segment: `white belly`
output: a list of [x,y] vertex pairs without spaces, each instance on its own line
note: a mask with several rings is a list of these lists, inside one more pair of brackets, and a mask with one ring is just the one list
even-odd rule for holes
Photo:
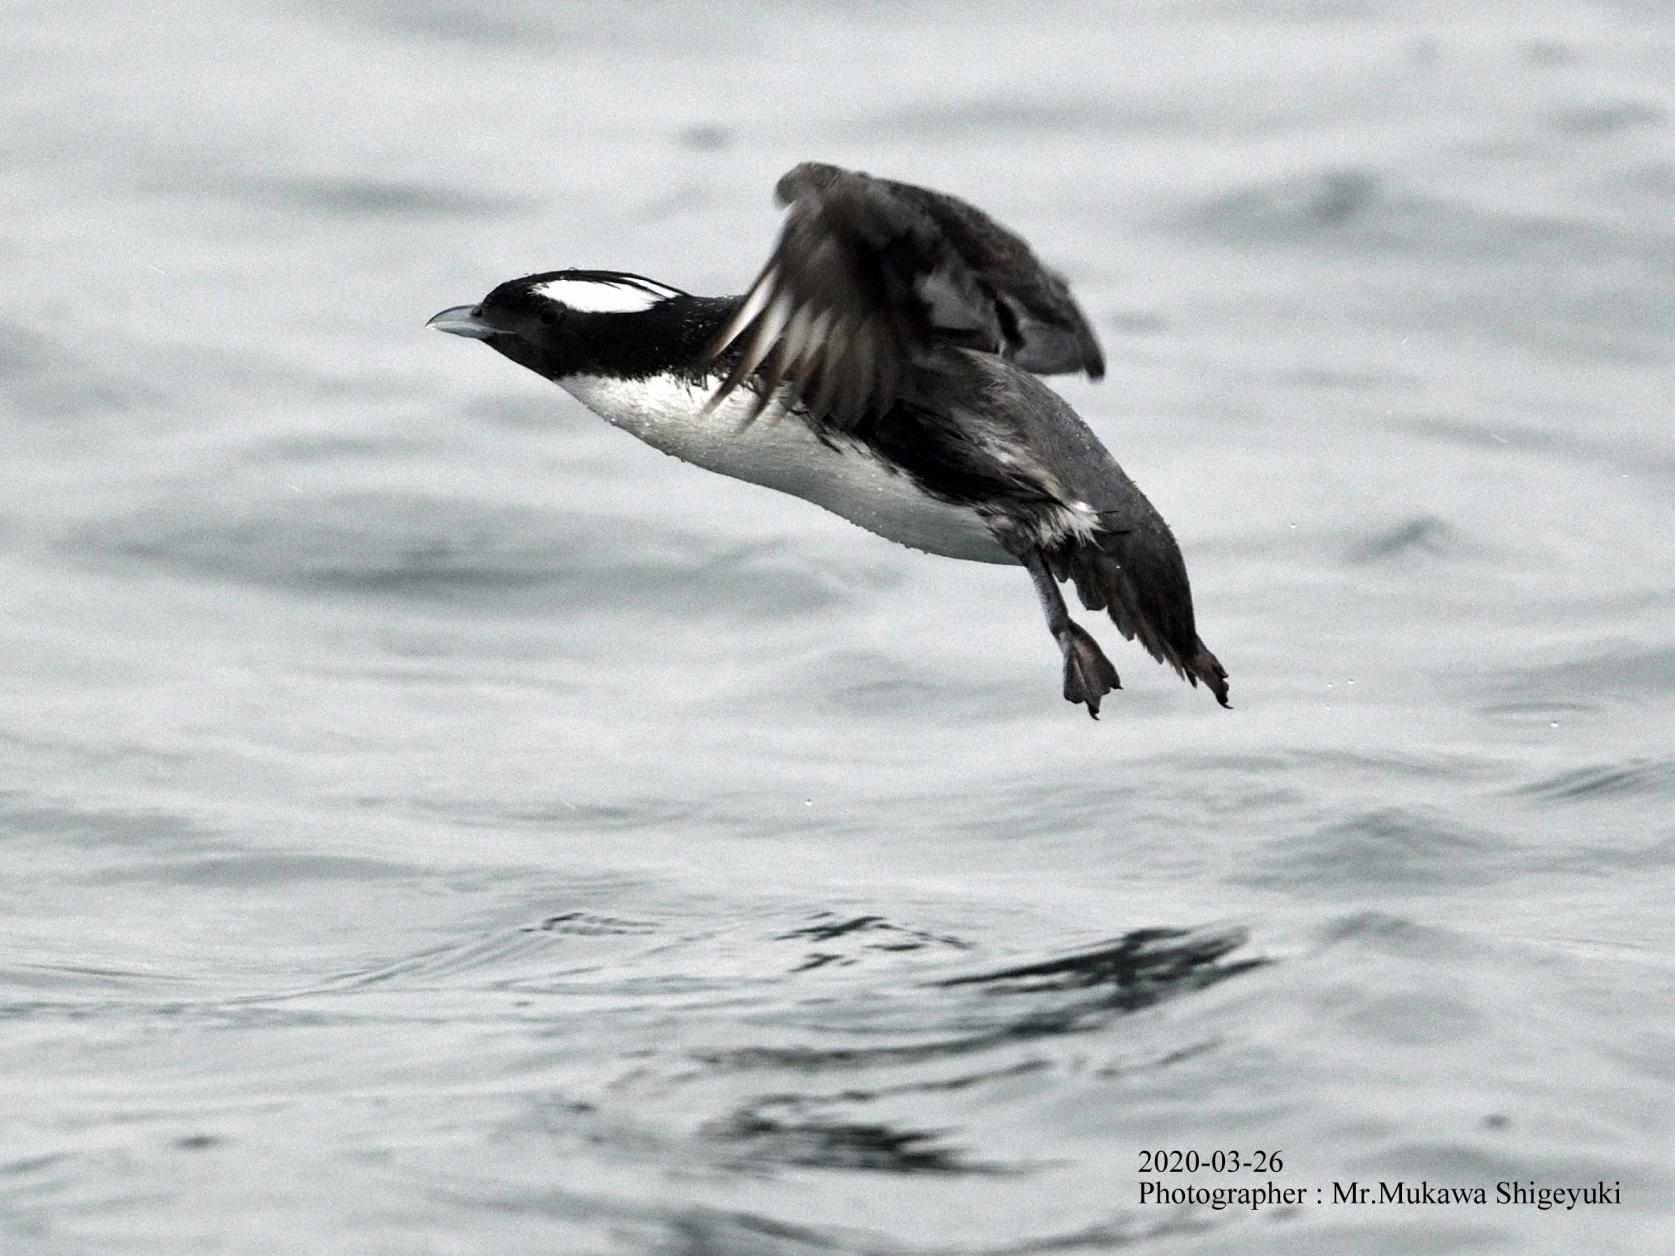
[[709,413],[703,412],[710,393],[669,375],[634,381],[579,374],[558,381],[572,395],[613,424],[662,451],[709,470],[804,498],[888,540],[938,555],[994,563],[1015,563],[975,511],[926,496],[905,474],[891,468],[863,445],[837,437],[835,450],[819,440],[805,422],[772,404],[756,422],[743,425],[755,398],[740,389]]

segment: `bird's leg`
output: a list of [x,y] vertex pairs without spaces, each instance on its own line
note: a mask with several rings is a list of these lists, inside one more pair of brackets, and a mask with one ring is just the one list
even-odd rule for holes
[[1020,559],[1031,575],[1051,632],[1058,642],[1064,657],[1064,697],[1070,702],[1087,704],[1090,716],[1097,719],[1101,700],[1105,694],[1121,687],[1117,672],[1091,636],[1070,618],[1059,587],[1040,550],[1031,548],[1021,555]]

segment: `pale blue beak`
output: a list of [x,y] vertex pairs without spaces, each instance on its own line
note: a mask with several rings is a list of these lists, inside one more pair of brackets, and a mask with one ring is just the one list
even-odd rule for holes
[[482,318],[480,306],[462,305],[443,310],[431,318],[425,325],[450,334],[477,339],[485,339],[501,333]]

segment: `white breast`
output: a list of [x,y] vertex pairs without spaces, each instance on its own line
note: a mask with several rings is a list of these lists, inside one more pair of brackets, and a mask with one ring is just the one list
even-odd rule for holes
[[755,422],[745,424],[754,398],[740,389],[707,414],[708,391],[668,375],[633,381],[581,374],[558,381],[572,395],[613,424],[658,449],[709,470],[804,498],[886,539],[937,555],[994,563],[1014,563],[975,511],[940,501],[921,492],[907,475],[891,468],[862,444],[837,437],[835,450],[817,438],[806,422],[773,403]]

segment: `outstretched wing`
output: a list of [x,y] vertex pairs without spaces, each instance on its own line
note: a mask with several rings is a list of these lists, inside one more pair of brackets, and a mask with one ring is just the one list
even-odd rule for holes
[[754,376],[759,412],[784,384],[817,422],[848,430],[887,409],[907,391],[920,368],[940,351],[956,346],[994,353],[1038,374],[1080,371],[1101,379],[1105,367],[1098,343],[1063,279],[1043,266],[1022,239],[963,201],[940,193],[818,163],[803,163],[781,177],[775,196],[789,211],[777,248],[738,308],[708,348],[713,361],[735,347],[737,354],[714,400],[719,401]]

